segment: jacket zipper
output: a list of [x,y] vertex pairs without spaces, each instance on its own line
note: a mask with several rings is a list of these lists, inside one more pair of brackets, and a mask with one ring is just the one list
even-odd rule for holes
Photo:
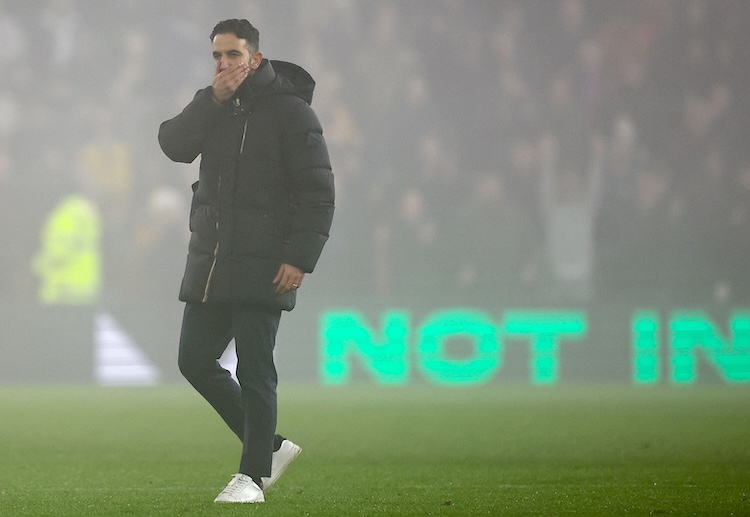
[[240,155],[243,154],[246,137],[248,123],[248,119],[246,118],[244,124],[242,138],[239,153],[240,151]]
[[[207,279],[205,287],[204,294],[202,301],[205,304],[208,300],[208,295],[210,287],[213,274],[216,266],[219,249],[219,225],[218,202],[217,203],[217,208],[215,228],[216,228],[217,240],[214,250],[213,255],[213,259],[212,263]],[[218,184],[217,189],[217,201],[219,196],[221,187],[221,176],[219,176]]]
[[[208,295],[213,274],[216,266],[219,249],[219,229],[218,206],[218,200],[217,203],[217,217],[215,226],[217,235],[217,242],[213,254],[213,259],[206,283],[202,302],[204,303],[208,301]],[[243,154],[246,137],[248,121],[246,117],[244,125],[242,137],[239,151],[240,155]],[[217,201],[220,194],[221,184],[221,175],[219,178],[217,189]],[[236,101],[236,105],[238,105],[239,98]]]
[[[217,257],[219,249],[219,245],[218,240],[214,250],[213,257],[213,261],[209,273],[206,284],[202,301],[205,304],[208,300],[208,294],[211,282],[212,276],[214,272],[217,260]],[[218,221],[217,223],[217,233],[218,231]]]

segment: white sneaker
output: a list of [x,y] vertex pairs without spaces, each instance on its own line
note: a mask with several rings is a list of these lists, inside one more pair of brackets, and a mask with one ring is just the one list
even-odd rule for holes
[[235,474],[232,480],[213,501],[216,503],[257,503],[265,501],[263,492],[257,484],[253,481],[251,477],[244,474]]
[[268,478],[264,477],[262,478],[263,488],[264,491],[268,490],[278,479],[295,458],[300,454],[302,448],[287,439],[284,439],[279,449],[273,453],[272,457],[271,476]]

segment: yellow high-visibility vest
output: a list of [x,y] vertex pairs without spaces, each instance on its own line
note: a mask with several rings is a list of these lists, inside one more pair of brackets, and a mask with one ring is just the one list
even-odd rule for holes
[[41,237],[41,247],[33,261],[33,269],[40,278],[39,298],[42,303],[53,305],[85,305],[92,304],[97,300],[101,290],[102,275],[100,241],[101,235],[101,220],[96,206],[84,197],[77,195],[70,195],[61,201],[50,214],[43,229]]

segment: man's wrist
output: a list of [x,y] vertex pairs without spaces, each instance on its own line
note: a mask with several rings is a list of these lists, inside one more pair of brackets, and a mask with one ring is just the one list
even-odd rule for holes
[[210,87],[210,96],[214,103],[215,103],[220,106],[223,105],[223,102],[218,99],[215,94],[213,87]]

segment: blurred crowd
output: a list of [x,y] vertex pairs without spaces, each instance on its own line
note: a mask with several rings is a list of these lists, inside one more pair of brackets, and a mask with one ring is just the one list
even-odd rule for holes
[[0,2],[0,210],[4,214],[0,250],[0,297],[34,300],[39,282],[31,267],[45,219],[65,194],[75,192],[94,202],[102,220],[103,297],[111,300],[175,299],[184,263],[190,188],[198,167],[172,164],[159,151],[156,136],[160,122],[175,115],[213,75],[209,36],[213,24],[226,17],[247,17],[261,30],[261,48],[269,58],[297,62],[318,81],[313,105],[323,125],[337,181],[337,210],[332,235],[321,262],[320,294],[368,296],[472,296],[532,303],[590,299],[741,303],[750,300],[750,157],[749,132],[750,2],[743,0],[396,0],[158,1],[85,2],[81,0],[18,1]]

